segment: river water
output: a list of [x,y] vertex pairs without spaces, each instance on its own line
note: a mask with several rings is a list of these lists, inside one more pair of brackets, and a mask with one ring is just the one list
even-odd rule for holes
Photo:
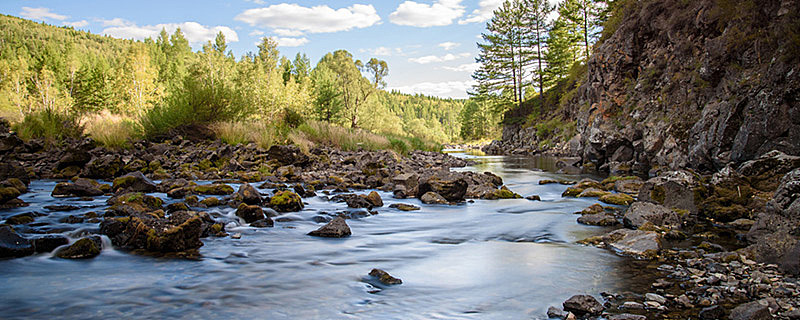
[[[566,185],[538,185],[539,179],[577,179],[581,176],[554,174],[552,159],[472,156],[460,151],[452,154],[473,159],[478,164],[456,170],[490,171],[502,177],[510,189],[524,196],[539,194],[543,201],[519,199],[490,201],[480,200],[456,206],[423,205],[416,199],[393,199],[390,193],[380,192],[385,202],[378,215],[348,220],[353,236],[343,239],[325,239],[305,235],[321,225],[312,219],[321,212],[347,211],[345,203],[328,202],[318,197],[303,199],[308,204],[302,212],[287,215],[272,228],[258,229],[234,223],[233,208],[216,208],[209,211],[228,221],[227,232],[243,234],[241,239],[205,238],[199,260],[168,259],[134,255],[108,247],[96,258],[85,260],[62,260],[46,254],[0,261],[0,318],[57,318],[80,319],[94,318],[281,319],[545,319],[547,306],[558,306],[573,294],[627,291],[647,283],[645,271],[635,263],[606,250],[574,244],[577,240],[604,233],[609,229],[577,224],[574,213],[596,202],[591,199],[561,198]],[[2,218],[29,211],[48,212],[48,216],[36,218],[37,230],[61,231],[75,239],[98,228],[97,224],[59,224],[58,219],[91,211],[102,213],[106,197],[97,197],[94,201],[81,202],[49,197],[55,181],[39,181],[32,182],[30,192],[20,197],[32,206],[0,212]],[[384,287],[366,275],[374,268],[380,268],[403,280],[403,285]],[[42,207],[55,204],[71,204],[83,207],[73,212],[50,212]],[[422,211],[404,212],[387,207],[397,201],[422,206]],[[155,194],[169,201],[165,194]]]

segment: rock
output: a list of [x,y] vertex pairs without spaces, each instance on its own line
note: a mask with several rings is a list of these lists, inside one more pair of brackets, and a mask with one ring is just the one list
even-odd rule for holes
[[376,278],[382,283],[385,285],[393,285],[402,284],[402,280],[398,278],[395,278],[385,271],[380,269],[372,269],[369,274],[371,276]]
[[261,204],[262,199],[260,193],[253,186],[248,183],[243,183],[239,188],[236,194],[235,198],[239,201],[243,202],[249,205],[257,205]]
[[462,174],[451,172],[440,171],[429,177],[420,179],[420,181],[416,196],[421,199],[423,195],[429,192],[435,192],[445,199],[450,202],[462,202],[466,194],[468,185]]
[[34,248],[37,253],[51,252],[58,247],[69,243],[68,238],[58,235],[46,235],[41,237],[33,239]]
[[577,197],[600,197],[611,194],[611,193],[606,191],[595,188],[587,188],[577,195]]
[[634,194],[638,194],[639,191],[644,183],[640,178],[636,177],[632,179],[622,179],[615,181],[613,189],[619,193]]
[[448,203],[447,199],[446,199],[437,193],[433,192],[427,192],[420,197],[421,202],[422,202],[426,204],[448,204]]
[[402,211],[411,211],[420,210],[421,208],[417,206],[412,205],[403,203],[395,203],[388,206],[391,208],[395,208]]
[[322,227],[316,230],[309,232],[308,235],[320,237],[326,237],[337,238],[346,237],[351,235],[351,230],[342,217],[337,217]]
[[784,175],[800,166],[800,156],[795,156],[789,155],[777,150],[773,150],[762,155],[756,159],[744,162],[736,171],[747,178],[753,187],[761,191],[769,192],[777,189]]
[[693,174],[688,171],[669,171],[650,179],[643,184],[638,193],[638,200],[646,202],[651,202],[662,205],[665,207],[686,210],[693,214],[698,214],[698,208],[694,201],[694,190],[699,184]]
[[193,190],[195,193],[205,195],[229,195],[235,192],[232,187],[226,184],[208,184],[206,185],[199,185],[194,187]]
[[255,221],[251,223],[250,224],[251,227],[262,228],[274,227],[274,222],[271,218],[267,217],[266,218]]
[[0,130],[0,154],[2,154],[14,150],[14,148],[23,144],[23,141],[15,134],[8,133],[8,131]]
[[246,223],[251,223],[259,220],[264,219],[265,215],[260,207],[255,205],[248,205],[242,202],[238,207],[235,213],[238,217],[242,218]]
[[19,235],[14,229],[6,225],[4,226],[0,226],[0,258],[21,257],[33,254],[35,250],[33,244],[27,239]]
[[660,295],[653,293],[647,293],[645,296],[645,300],[648,301],[654,301],[660,304],[660,305],[664,305],[667,303],[667,299],[664,297]]
[[614,215],[610,213],[602,213],[598,214],[587,214],[583,215],[577,219],[577,222],[582,224],[598,226],[613,226],[619,224],[619,223]]
[[772,199],[766,205],[763,212],[758,215],[756,221],[747,234],[747,238],[751,245],[744,250],[753,258],[766,263],[778,264],[783,271],[796,276],[800,274],[800,232],[800,167],[788,173],[782,178],[781,182]]
[[564,302],[563,305],[565,311],[572,312],[579,316],[590,315],[599,315],[606,308],[592,296],[588,295],[574,295]]
[[84,175],[89,178],[106,179],[112,178],[122,172],[124,164],[120,156],[115,154],[106,154],[99,157],[92,159],[86,166],[84,170]]
[[612,315],[607,318],[609,320],[646,320],[647,318],[646,316],[633,314],[624,313],[622,314]]
[[634,199],[630,196],[626,194],[622,193],[614,193],[610,194],[604,195],[598,199],[602,202],[610,204],[619,205],[629,205],[634,202]]
[[274,145],[269,148],[267,152],[270,158],[277,161],[282,165],[302,164],[308,161],[309,159],[297,146],[291,145]]
[[65,182],[61,182],[56,184],[50,196],[57,197],[81,197],[88,196],[90,197],[103,195],[105,193],[97,187],[87,184],[82,184]]
[[638,228],[648,221],[658,226],[680,227],[682,223],[681,219],[677,213],[667,208],[657,204],[646,202],[635,202],[627,209],[624,215],[623,220],[624,225],[629,228]]
[[730,311],[729,318],[731,320],[765,320],[772,319],[769,309],[768,305],[759,303],[759,301],[754,301],[742,304],[741,304]]
[[88,238],[82,238],[71,245],[56,252],[55,256],[65,259],[85,259],[92,258],[100,254],[101,249],[92,239]]
[[150,215],[137,215],[120,218],[107,218],[100,225],[100,233],[108,236],[114,245],[127,249],[142,249],[152,252],[171,253],[182,252],[191,253],[203,245],[200,239],[204,230],[204,219],[202,213],[192,212],[184,212],[171,215],[169,219],[154,217]]
[[375,191],[372,191],[364,198],[368,201],[375,207],[381,207],[383,206],[383,202],[379,194]]
[[403,186],[407,190],[412,190],[416,189],[419,183],[419,176],[414,173],[404,173],[394,177],[392,180],[395,186]]
[[651,231],[620,229],[611,232],[602,236],[593,237],[579,241],[579,243],[588,244],[603,244],[610,248],[623,254],[636,256],[642,258],[654,258],[661,248],[660,236],[657,232]]
[[716,305],[704,308],[699,312],[698,317],[703,320],[713,320],[724,319],[725,315],[725,310],[721,307]]
[[499,189],[494,189],[486,193],[480,198],[488,200],[509,199],[516,199],[523,198],[519,194],[515,193],[510,190],[505,186],[503,186]]
[[11,178],[15,178],[21,181],[26,185],[30,183],[30,178],[25,168],[21,166],[19,162],[15,161],[12,161],[8,159],[4,159],[0,164],[0,180],[5,180]]
[[730,226],[734,228],[734,229],[747,231],[751,229],[755,222],[754,220],[741,218],[727,224]]
[[167,212],[187,211],[189,211],[190,210],[186,203],[182,202],[178,202],[167,205]]
[[117,192],[123,191],[126,192],[138,192],[149,193],[158,191],[158,186],[152,181],[144,176],[140,171],[130,173],[118,178],[114,179],[112,186],[112,191]]
[[270,199],[269,206],[279,212],[294,212],[302,210],[304,206],[301,199],[299,195],[293,192],[289,191],[277,191]]
[[635,310],[641,310],[645,308],[643,304],[636,302],[631,301],[627,301],[623,303],[620,308],[624,309]]
[[20,179],[14,178],[9,178],[0,182],[0,187],[11,187],[18,190],[21,194],[27,193],[28,191],[27,185],[22,181]]
[[567,315],[568,314],[559,308],[552,306],[550,306],[547,311],[547,314],[546,312],[548,318],[558,318],[562,319],[566,317]]
[[82,167],[86,164],[91,160],[91,155],[86,150],[82,150],[77,148],[73,148],[66,151],[65,155],[61,157],[57,164],[56,168],[59,170],[74,166],[78,167]]
[[35,214],[31,213],[24,213],[16,215],[10,217],[6,219],[5,223],[7,224],[14,225],[25,224],[33,222],[36,216]]
[[531,201],[541,201],[541,197],[538,195],[531,195],[524,198]]
[[72,205],[48,205],[50,206],[45,206],[42,208],[46,209],[50,211],[63,212],[72,211],[80,209],[80,207]]
[[233,239],[240,239],[242,238],[242,234],[240,233],[235,233],[230,237]]
[[157,211],[162,209],[163,201],[159,198],[141,193],[126,193],[110,198],[106,203],[111,206],[107,209],[112,215],[121,216],[128,216],[138,214],[143,214]]
[[206,208],[210,208],[219,206],[223,205],[220,199],[215,197],[209,197],[200,201],[199,204],[206,207]]

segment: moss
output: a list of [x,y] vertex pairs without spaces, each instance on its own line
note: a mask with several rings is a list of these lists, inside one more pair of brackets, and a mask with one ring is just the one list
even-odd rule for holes
[[82,259],[91,258],[100,254],[100,250],[93,240],[88,238],[84,238],[77,241],[68,247],[64,249],[57,252],[56,255],[58,257],[68,259]]
[[269,201],[270,207],[280,212],[300,211],[304,206],[300,197],[300,196],[293,192],[289,191],[277,191],[274,195]]
[[585,190],[583,188],[575,187],[569,187],[562,193],[562,197],[576,197]]
[[111,189],[116,190],[120,188],[126,187],[129,186],[135,182],[136,182],[137,178],[133,176],[122,176],[124,177],[119,177],[115,179],[113,181]]
[[608,191],[604,191],[599,189],[589,188],[591,189],[587,189],[580,193],[577,197],[601,197],[610,194]]
[[116,222],[117,221],[121,223],[126,224],[132,219],[129,217],[119,217],[121,218],[116,218]]
[[201,201],[199,203],[206,206],[207,207],[215,207],[221,205],[221,201],[218,198],[214,197],[210,197],[205,199],[204,199]]
[[605,203],[617,205],[630,205],[634,201],[633,197],[626,194],[618,193],[614,193],[612,194],[608,194],[603,196],[598,199]]
[[615,183],[616,181],[625,180],[634,180],[638,178],[639,177],[633,176],[611,176],[599,182],[603,185],[606,185],[610,183]]
[[21,195],[21,192],[15,188],[11,187],[4,187],[0,188],[0,203],[3,203],[9,200],[16,198]]
[[216,223],[211,226],[211,229],[215,234],[218,233],[222,232],[223,228],[223,225],[218,223]]
[[666,194],[666,192],[663,186],[657,185],[655,186],[654,186],[650,193],[650,198],[660,204],[663,204],[665,200]]
[[497,189],[485,197],[485,198],[489,200],[506,199],[517,199],[522,198],[521,195],[517,194],[510,190],[505,186],[504,185],[501,189]]
[[201,194],[214,195],[228,195],[233,193],[234,189],[230,186],[226,184],[210,184],[208,185],[201,185],[194,187],[194,192]]
[[672,208],[671,210],[678,214],[679,216],[683,217],[687,216],[690,212],[689,211],[684,209]]

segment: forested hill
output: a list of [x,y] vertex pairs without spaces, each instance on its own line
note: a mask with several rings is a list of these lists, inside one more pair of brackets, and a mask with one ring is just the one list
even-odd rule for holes
[[[2,15],[0,19],[0,116],[14,122],[42,123],[43,116],[79,123],[91,131],[93,114],[113,115],[116,122],[125,122],[131,137],[157,135],[186,124],[226,122],[268,122],[268,127],[287,128],[309,121],[348,128],[366,130],[380,135],[411,138],[443,143],[459,139],[461,112],[466,100],[439,98],[385,91],[385,78],[392,68],[379,59],[363,57],[363,62],[344,50],[328,53],[315,66],[303,53],[291,58],[281,56],[274,39],[264,38],[255,50],[240,57],[234,57],[221,33],[195,52],[179,28],[172,35],[164,31],[156,38],[143,41],[124,40]],[[32,131],[21,133],[36,136],[47,134],[45,128],[26,127]]]

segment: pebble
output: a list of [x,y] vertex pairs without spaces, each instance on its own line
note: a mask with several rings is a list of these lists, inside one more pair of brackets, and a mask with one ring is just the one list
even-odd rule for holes
[[242,234],[240,233],[235,233],[230,237],[233,239],[240,239],[242,238]]

